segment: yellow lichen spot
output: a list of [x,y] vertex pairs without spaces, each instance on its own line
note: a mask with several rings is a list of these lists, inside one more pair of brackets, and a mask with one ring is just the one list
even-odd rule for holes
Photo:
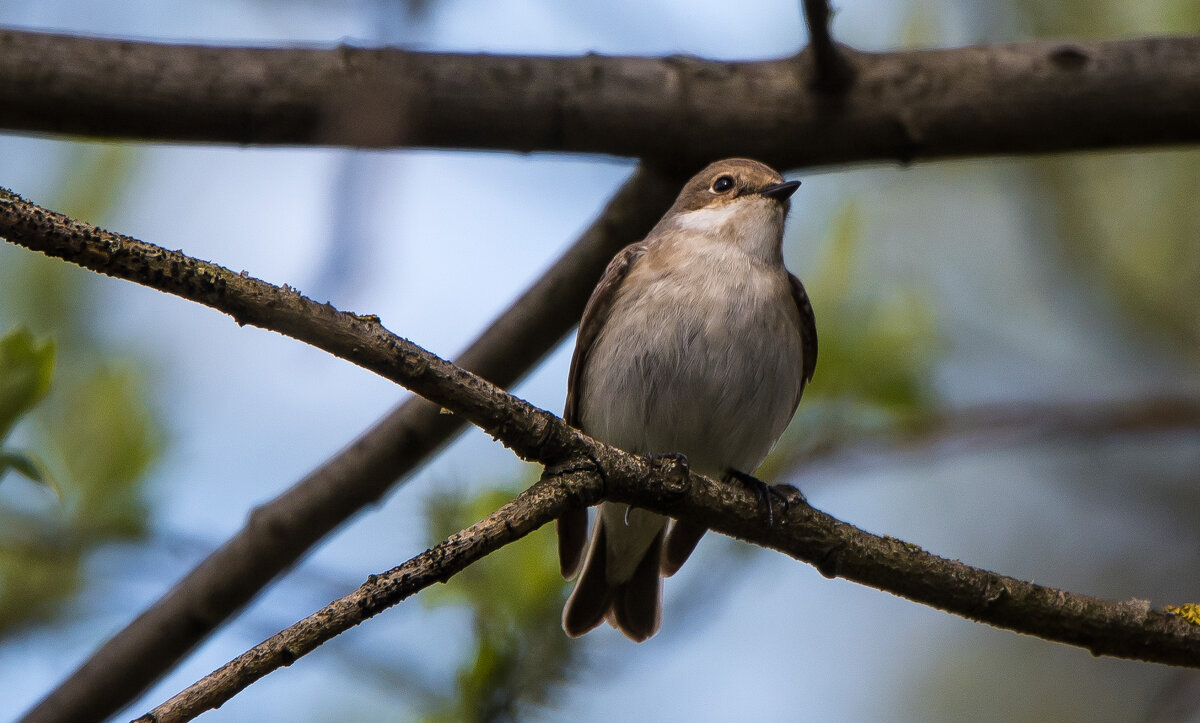
[[1171,605],[1166,606],[1165,610],[1182,618],[1193,625],[1200,625],[1200,603],[1187,603],[1179,606]]

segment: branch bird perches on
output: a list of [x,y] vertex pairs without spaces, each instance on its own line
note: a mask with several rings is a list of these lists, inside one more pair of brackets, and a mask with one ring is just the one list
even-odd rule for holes
[[[227,699],[254,679],[290,662],[338,632],[387,606],[413,592],[413,565],[434,565],[418,579],[428,584],[445,579],[475,558],[555,518],[567,505],[592,504],[602,497],[701,522],[708,528],[777,550],[816,566],[823,574],[856,581],[981,622],[1086,648],[1094,653],[1200,668],[1200,628],[1164,611],[1151,609],[1147,601],[1108,601],[1033,584],[941,558],[897,539],[872,535],[814,509],[796,495],[772,526],[766,524],[753,493],[682,470],[671,459],[651,461],[593,441],[553,416],[387,331],[372,317],[360,317],[308,299],[298,293],[184,255],[82,223],[0,190],[0,236],[12,243],[216,308],[237,320],[292,336],[397,382],[461,416],[508,445],[520,457],[548,465],[547,477],[487,520],[382,577],[371,580],[356,593],[279,634],[222,669],[223,684],[202,688],[200,700],[180,709],[183,720]],[[471,536],[482,529],[490,543]],[[156,720],[173,720],[164,709]]]

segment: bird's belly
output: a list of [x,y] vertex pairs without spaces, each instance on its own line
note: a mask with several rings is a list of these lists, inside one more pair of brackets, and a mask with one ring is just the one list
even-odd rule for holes
[[731,305],[706,304],[715,313],[704,312],[706,298],[679,299],[677,303],[639,304],[635,300],[613,314],[592,350],[583,373],[586,393],[581,400],[580,419],[585,432],[629,451],[644,453],[683,452],[696,470],[716,476],[731,468],[750,473],[759,466],[791,418],[799,392],[800,342],[790,307],[745,295],[722,294],[739,302]]

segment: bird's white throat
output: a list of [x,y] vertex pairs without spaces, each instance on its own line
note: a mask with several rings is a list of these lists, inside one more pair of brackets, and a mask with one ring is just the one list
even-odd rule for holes
[[711,238],[720,238],[729,241],[748,254],[769,262],[780,260],[780,246],[783,220],[774,207],[774,202],[765,199],[748,198],[717,206],[711,206],[679,214],[676,219],[677,228]]

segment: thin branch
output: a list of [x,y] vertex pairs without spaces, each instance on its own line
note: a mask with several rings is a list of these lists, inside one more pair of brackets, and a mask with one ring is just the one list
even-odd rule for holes
[[[102,272],[209,305],[234,317],[312,344],[403,385],[476,424],[525,459],[547,465],[546,481],[521,499],[537,501],[536,521],[520,522],[531,526],[555,518],[567,504],[590,505],[602,497],[699,522],[710,529],[783,552],[815,566],[826,576],[839,576],[981,622],[1085,648],[1096,654],[1200,668],[1200,628],[1150,606],[1148,601],[1112,602],[1027,583],[933,555],[899,539],[874,536],[812,508],[797,494],[769,526],[753,494],[740,486],[723,484],[681,469],[673,459],[646,460],[592,440],[555,417],[383,329],[373,317],[361,318],[309,300],[288,287],[280,288],[168,250],[105,231],[39,207],[5,191],[0,191],[0,234],[9,241]],[[430,583],[452,575],[459,543],[430,551],[440,569],[425,576]],[[280,665],[290,664],[301,650],[284,649],[274,659]],[[504,519],[501,528],[521,521]]]
[[[440,414],[440,408],[416,397],[400,405],[335,456],[323,463],[276,499],[255,509],[245,526],[173,586],[171,590],[108,641],[26,715],[28,721],[72,721],[113,715],[166,673],[205,638],[333,529],[389,492],[397,480],[410,473],[463,429],[464,421],[459,416]],[[503,387],[515,383],[577,322],[591,288],[616,250],[643,235],[671,202],[681,182],[669,173],[643,168],[636,171],[580,239],[460,356],[458,364]]]
[[201,713],[220,706],[246,687],[272,671],[290,664],[329,640],[435,583],[442,582],[494,551],[529,534],[574,504],[562,486],[543,480],[523,492],[490,516],[394,569],[377,576],[372,576],[354,592],[335,601],[316,613],[285,629],[154,709],[139,720],[160,723],[191,720]]
[[853,70],[833,40],[830,29],[831,11],[829,0],[803,0],[803,8],[810,39],[809,47],[814,65],[814,78],[811,85],[815,90],[825,93],[840,93],[848,88],[854,77]]
[[721,156],[749,155],[783,168],[867,161],[925,159],[1200,142],[1200,36],[1076,42],[1049,41],[944,50],[862,53],[842,47],[841,54],[856,72],[855,81],[832,109],[826,96],[802,91],[811,84],[812,65],[802,56],[767,62],[715,62],[680,56],[664,58],[590,56],[569,58],[421,53],[341,47],[333,49],[275,49],[174,45],[94,39],[0,30],[0,127],[18,131],[166,141],[566,151],[678,160],[696,167]]
[[872,535],[812,508],[798,494],[791,497],[784,517],[766,526],[756,497],[742,486],[729,486],[692,474],[670,459],[649,461],[580,437],[589,461],[576,468],[548,469],[542,480],[484,520],[391,571],[369,579],[362,587],[252,648],[143,716],[138,723],[180,723],[217,707],[260,678],[293,662],[327,641],[435,582],[442,582],[484,556],[553,520],[572,504],[605,498],[636,504],[658,512],[701,520],[715,530],[776,549],[815,566],[828,577],[842,576],[979,621],[1087,648],[1097,655],[1113,655],[1200,668],[1200,628],[1164,612],[1151,610],[1148,601],[1111,602],[1040,586],[938,557],[897,539]]
[[793,476],[818,463],[828,464],[832,458],[843,458],[853,455],[900,452],[907,449],[928,450],[947,443],[988,446],[1052,437],[1090,439],[1102,436],[1158,432],[1181,429],[1200,428],[1200,398],[1192,396],[1156,396],[1121,400],[998,403],[935,411],[919,419],[905,421],[885,428],[847,429],[828,424],[810,443],[773,453],[770,464],[776,478]]

